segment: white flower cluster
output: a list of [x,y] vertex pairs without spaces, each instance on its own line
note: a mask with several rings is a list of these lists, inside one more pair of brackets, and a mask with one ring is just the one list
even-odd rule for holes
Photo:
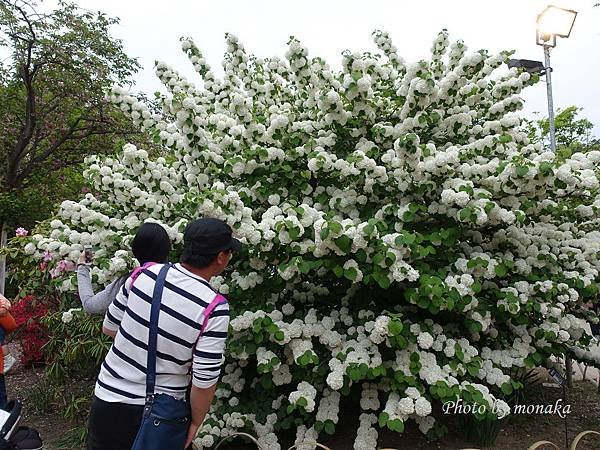
[[67,311],[63,312],[61,318],[62,322],[66,324],[70,323],[73,320],[74,316],[74,312],[80,311],[83,309],[79,308],[72,308]]
[[304,381],[298,384],[297,389],[289,394],[288,399],[291,404],[298,404],[298,400],[303,399],[307,402],[304,408],[307,412],[312,412],[315,408],[315,400],[317,393],[316,389],[311,385]]
[[388,414],[389,420],[399,419],[403,422],[407,420],[410,417],[415,415],[421,417],[429,416],[433,410],[430,403],[426,398],[422,397],[416,388],[408,388],[411,390],[406,392],[407,397],[400,398],[399,394],[395,392],[390,393],[384,409],[384,412]]
[[377,441],[378,435],[377,430],[372,426],[377,423],[377,417],[373,414],[361,413],[359,420],[360,422],[353,448],[355,450],[371,450],[377,447]]
[[384,315],[380,315],[374,322],[368,322],[364,325],[367,332],[372,325],[372,329],[370,332],[369,338],[372,342],[376,344],[380,344],[384,342],[386,338],[389,334],[388,326],[390,321],[390,317]]
[[322,422],[330,421],[334,423],[334,424],[338,422],[339,404],[341,396],[338,392],[333,390],[325,389],[318,408],[316,416],[316,420]]
[[[97,247],[91,272],[93,282],[104,286],[136,265],[129,248],[136,229],[149,220],[163,225],[178,250],[189,218],[208,216],[225,220],[245,246],[244,258],[233,257],[229,271],[211,281],[235,303],[226,362],[214,405],[195,444],[206,449],[236,430],[254,430],[265,448],[280,449],[275,433],[280,422],[290,426],[316,409],[317,420],[329,427],[338,422],[340,397],[357,385],[362,388],[360,425],[354,448],[370,450],[377,447],[376,412],[381,412],[380,395],[387,395],[384,410],[392,420],[413,420],[425,434],[435,426],[431,405],[447,390],[479,394],[491,406],[496,399],[492,393],[505,388],[515,370],[536,365],[568,346],[578,358],[589,359],[589,333],[583,325],[595,317],[586,304],[600,277],[600,184],[598,176],[600,152],[576,153],[563,160],[528,138],[516,113],[522,108],[521,91],[532,82],[529,74],[512,69],[497,77],[494,72],[510,55],[470,52],[462,41],[451,43],[445,30],[434,39],[430,59],[408,64],[399,57],[388,33],[377,30],[372,36],[382,55],[344,51],[341,70],[335,71],[320,58],[312,58],[300,41],[291,37],[285,58],[258,58],[248,54],[237,37],[228,34],[222,79],[217,77],[198,48],[186,37],[180,44],[202,81],[200,88],[163,62],[155,70],[167,92],[159,98],[162,112],[157,114],[124,90],[116,87],[107,96],[143,130],[151,134],[163,150],[157,157],[128,143],[117,156],[88,158],[85,174],[92,191],[78,201],[64,201],[56,217],[43,225],[44,233],[18,238],[26,257],[54,276],[51,283],[64,292],[75,291],[73,267],[85,245]],[[316,440],[319,433],[311,422],[297,428],[297,441]],[[392,390],[395,376],[411,381],[404,393]],[[70,321],[74,311],[65,311],[63,321]]]
[[318,437],[319,433],[312,427],[308,428],[304,425],[300,425],[297,429],[295,443],[296,446],[300,446],[309,450],[315,450]]
[[375,411],[379,410],[380,406],[380,402],[378,397],[379,391],[377,385],[372,383],[364,383],[362,387],[362,391],[361,395],[360,404],[362,410],[367,411],[371,410]]

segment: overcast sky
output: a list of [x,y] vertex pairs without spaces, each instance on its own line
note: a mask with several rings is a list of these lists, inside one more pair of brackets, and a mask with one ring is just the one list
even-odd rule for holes
[[[364,51],[376,49],[371,39],[371,31],[381,29],[389,32],[400,54],[409,63],[428,56],[431,43],[438,31],[444,28],[449,29],[451,41],[462,38],[471,50],[486,48],[492,51],[514,48],[516,58],[543,60],[543,49],[535,44],[535,18],[549,3],[579,11],[570,39],[560,39],[552,54],[555,107],[580,106],[584,108],[583,114],[595,124],[594,134],[600,137],[600,7],[593,7],[597,0],[451,0],[430,0],[409,1],[401,0],[304,0],[300,1],[264,0],[195,1],[191,0],[75,0],[82,8],[100,10],[122,20],[114,29],[114,35],[122,39],[128,55],[138,57],[144,69],[136,75],[136,89],[151,94],[162,87],[153,72],[154,60],[161,60],[174,67],[193,81],[196,75],[180,48],[179,36],[192,36],[213,68],[218,69],[225,49],[224,34],[230,32],[238,36],[248,52],[264,57],[276,55],[283,57],[289,35],[297,36],[308,48],[311,56],[323,56],[333,67],[339,67],[343,50]],[[524,92],[526,116],[538,111],[547,114],[545,83],[541,82]],[[44,3],[46,8],[56,2],[52,0]]]

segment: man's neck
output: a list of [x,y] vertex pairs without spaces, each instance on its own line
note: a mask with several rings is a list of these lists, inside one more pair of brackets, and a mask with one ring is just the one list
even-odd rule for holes
[[206,280],[210,282],[211,278],[215,275],[213,270],[209,267],[199,269],[191,266],[185,263],[180,263],[182,267],[183,267],[190,272],[201,277]]

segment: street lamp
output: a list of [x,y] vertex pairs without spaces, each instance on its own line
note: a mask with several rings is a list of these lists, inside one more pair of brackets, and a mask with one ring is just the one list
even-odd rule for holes
[[545,68],[544,64],[540,61],[531,60],[523,59],[509,59],[507,64],[509,68],[520,68],[527,72],[531,74],[537,74],[541,76],[545,75]]
[[[544,69],[546,80],[549,120],[549,128],[551,151],[556,153],[556,144],[554,112],[551,81],[552,69],[550,63],[550,49],[556,46],[556,37],[569,38],[577,15],[577,11],[551,6],[547,6],[537,18],[536,37],[536,44],[543,46],[545,59]],[[565,367],[567,374],[567,386],[572,389],[572,360],[570,355],[565,354]],[[539,71],[539,64],[537,68]]]
[[561,37],[568,38],[572,30],[577,13],[576,11],[564,9],[554,6],[548,6],[537,18],[536,40],[538,45],[554,47],[556,44],[556,37]]
[[576,11],[561,8],[554,6],[547,6],[537,18],[536,40],[536,44],[544,47],[545,65],[544,69],[546,78],[547,94],[549,118],[549,127],[551,148],[552,152],[556,152],[555,125],[551,78],[552,69],[550,63],[550,49],[556,46],[556,37],[568,38],[570,36],[577,13]]

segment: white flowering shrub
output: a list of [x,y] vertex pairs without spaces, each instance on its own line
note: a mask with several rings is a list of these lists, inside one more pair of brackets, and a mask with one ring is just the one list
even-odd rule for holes
[[[285,59],[252,57],[234,36],[226,35],[228,47],[220,80],[191,40],[182,39],[182,46],[202,81],[198,87],[162,62],[155,69],[168,92],[162,99],[164,114],[155,114],[122,89],[114,88],[109,98],[165,148],[163,156],[151,159],[146,151],[127,144],[118,158],[89,157],[86,175],[94,189],[83,200],[63,202],[47,236],[34,235],[23,250],[37,258],[75,261],[84,244],[99,246],[92,277],[101,286],[132,267],[128,246],[137,227],[149,219],[163,225],[178,248],[186,222],[203,215],[227,220],[247,249],[214,285],[229,298],[233,313],[227,358],[215,403],[195,442],[203,449],[239,430],[257,434],[265,448],[279,449],[282,430],[295,429],[297,443],[336,431],[342,398],[351,397],[360,423],[354,449],[375,449],[378,427],[402,432],[409,421],[425,433],[441,433],[440,403],[457,398],[487,407],[486,418],[506,409],[505,396],[522,387],[511,375],[574,348],[583,354],[592,339],[583,326],[593,318],[585,303],[597,292],[600,240],[597,224],[600,151],[590,151],[559,162],[549,150],[530,143],[520,128],[521,90],[534,81],[529,74],[500,68],[510,53],[469,52],[462,41],[450,45],[446,31],[436,37],[430,59],[407,65],[384,31],[372,35],[380,54],[344,52],[341,70],[334,70],[321,58],[312,58],[298,40],[291,37]],[[74,290],[68,271],[60,280],[61,290]]]

